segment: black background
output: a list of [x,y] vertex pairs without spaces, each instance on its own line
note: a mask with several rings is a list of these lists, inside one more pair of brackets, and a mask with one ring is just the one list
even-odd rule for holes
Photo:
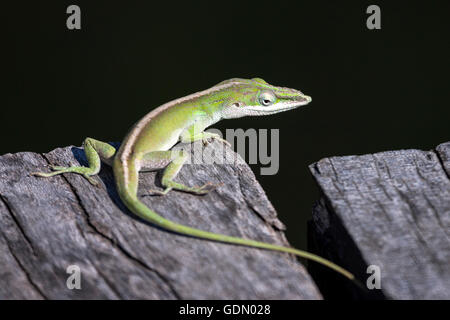
[[[317,189],[307,168],[309,164],[327,156],[371,153],[393,149],[415,148],[428,149],[449,140],[449,33],[450,1],[361,1],[225,2],[160,1],[120,2],[104,1],[74,2],[61,1],[1,3],[2,21],[6,21],[6,36],[2,40],[2,52],[7,53],[0,112],[0,154],[22,151],[46,152],[58,146],[79,145],[87,136],[106,141],[120,141],[131,125],[150,110],[165,102],[209,87],[223,80],[234,77],[261,77],[272,84],[299,89],[313,97],[313,102],[305,108],[268,117],[246,118],[224,121],[214,127],[220,128],[280,128],[280,170],[276,176],[259,176],[259,166],[252,167],[283,221],[288,227],[287,234],[291,243],[305,249],[306,232],[305,225],[317,196]],[[80,5],[82,14],[82,30],[71,31],[66,28],[66,7],[71,4]],[[369,4],[378,4],[381,8],[382,30],[366,29],[366,9]]]

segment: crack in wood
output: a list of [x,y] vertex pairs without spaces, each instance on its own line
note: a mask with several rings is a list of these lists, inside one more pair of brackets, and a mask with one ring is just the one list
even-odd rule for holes
[[19,267],[25,275],[26,278],[28,282],[31,286],[43,299],[47,300],[49,299],[46,295],[33,280],[30,273],[28,271],[17,256],[16,255],[10,246],[10,245],[7,239],[5,239],[6,245],[11,255]]
[[[88,226],[97,234],[108,241],[112,246],[116,248],[126,257],[130,260],[151,272],[155,274],[162,282],[166,284],[170,291],[176,299],[180,300],[182,299],[170,282],[169,280],[158,271],[134,256],[127,250],[116,241],[112,238],[100,231],[98,227],[92,221],[89,213],[75,187],[71,183],[67,177],[62,174],[63,179],[69,187],[76,199],[82,212],[83,212],[85,216],[85,220]],[[41,154],[44,159],[51,165],[50,161],[45,155]]]
[[25,241],[30,248],[31,251],[34,256],[37,256],[36,252],[32,243],[32,242],[25,231],[22,225],[18,219],[15,215],[12,209],[7,200],[4,196],[0,194],[0,200],[4,205],[9,214],[17,227],[20,233],[25,240]]

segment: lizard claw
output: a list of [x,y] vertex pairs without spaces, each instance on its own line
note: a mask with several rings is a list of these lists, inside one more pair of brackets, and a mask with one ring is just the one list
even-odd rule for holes
[[163,196],[167,194],[172,188],[167,188],[163,190],[163,191],[155,189],[150,189],[147,191],[151,194],[148,195],[157,196]]
[[42,172],[32,172],[31,171],[30,176],[32,176],[47,177],[48,173]]
[[204,140],[203,138],[203,143],[204,145],[208,144],[210,139],[212,140],[216,140],[220,141],[229,147],[231,147],[231,144],[226,140],[222,138],[218,135],[212,135],[208,137],[207,136]]
[[67,169],[66,167],[57,166],[53,165],[51,165],[49,166],[51,170],[56,171]]
[[217,140],[219,140],[229,147],[231,147],[231,143],[224,139],[220,138]]
[[223,186],[223,183],[214,184],[210,182],[208,182],[203,185],[195,188],[199,194],[205,194],[221,186]]

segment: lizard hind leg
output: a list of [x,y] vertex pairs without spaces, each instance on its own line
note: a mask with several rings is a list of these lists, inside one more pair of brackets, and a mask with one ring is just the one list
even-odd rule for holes
[[161,182],[164,188],[164,191],[156,190],[148,190],[153,194],[160,195],[164,195],[173,190],[177,190],[200,195],[208,193],[217,186],[210,182],[198,187],[190,187],[172,180],[177,176],[177,175],[188,158],[188,154],[183,151],[164,151],[162,152],[151,152],[144,156],[141,165],[141,171],[145,171],[158,169],[162,166],[164,170]]
[[100,170],[101,165],[101,161],[111,165],[115,152],[116,154],[116,149],[112,146],[104,142],[100,141],[90,138],[86,138],[83,144],[85,154],[88,161],[89,167],[77,166],[66,167],[54,166],[49,167],[54,171],[49,173],[41,172],[34,172],[30,174],[32,175],[42,177],[49,177],[60,174],[65,173],[76,173],[84,176],[90,183],[94,185],[98,185],[98,182],[90,176],[96,175]]

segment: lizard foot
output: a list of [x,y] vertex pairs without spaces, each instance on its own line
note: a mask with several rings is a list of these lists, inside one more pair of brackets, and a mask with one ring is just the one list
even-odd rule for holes
[[211,133],[211,134],[207,136],[202,140],[204,145],[208,144],[210,141],[211,140],[216,140],[220,141],[229,147],[231,147],[231,144],[226,140],[222,138],[217,134],[215,134]]
[[79,167],[75,166],[71,167],[67,167],[55,166],[51,165],[50,168],[53,172],[48,173],[44,172],[33,172],[29,174],[31,175],[41,177],[50,177],[64,173],[69,173],[71,172],[76,173],[81,175],[86,179],[93,185],[95,186],[99,186],[99,184],[97,180],[91,177],[93,175],[91,169],[86,167]]

